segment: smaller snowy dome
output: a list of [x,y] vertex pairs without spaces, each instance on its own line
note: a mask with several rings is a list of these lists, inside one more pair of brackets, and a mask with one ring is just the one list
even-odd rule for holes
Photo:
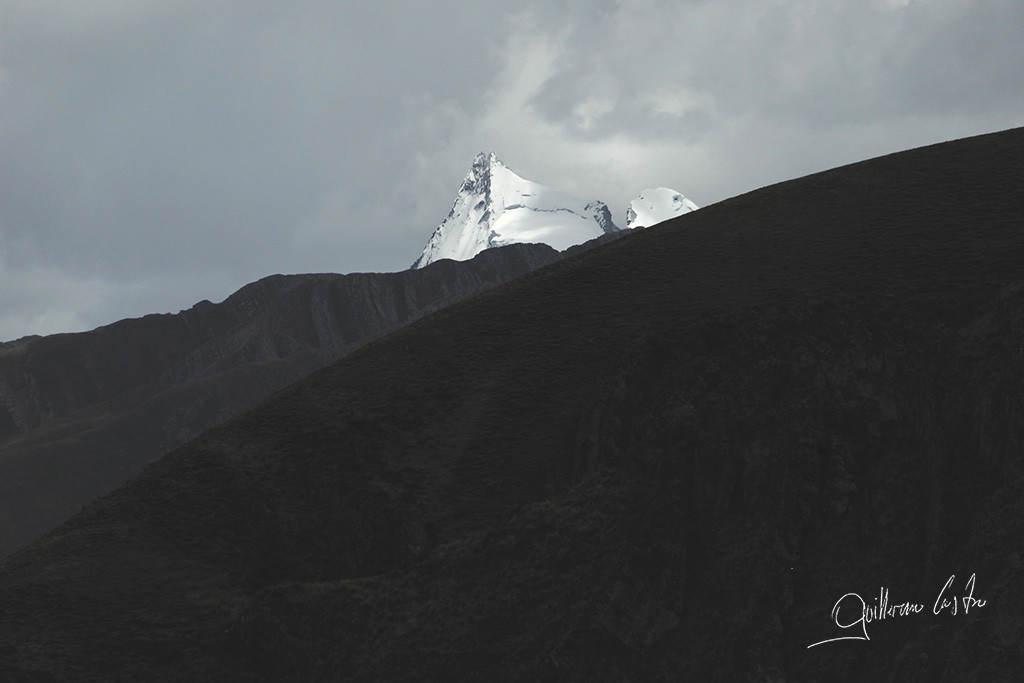
[[663,187],[645,189],[629,203],[626,214],[626,228],[630,229],[647,227],[695,210],[699,208],[696,204],[677,191]]

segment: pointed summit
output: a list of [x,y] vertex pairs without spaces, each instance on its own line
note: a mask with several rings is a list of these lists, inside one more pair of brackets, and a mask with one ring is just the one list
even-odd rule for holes
[[490,179],[491,175],[498,169],[508,170],[497,158],[493,151],[488,153],[481,152],[477,154],[469,171],[466,176],[460,189],[460,194],[471,193],[483,195],[489,193]]
[[481,152],[477,154],[471,168],[470,175],[482,176],[490,173],[493,166],[504,166],[498,159],[493,151],[487,153]]
[[584,200],[521,178],[505,166],[493,152],[477,154],[448,215],[435,231],[412,268],[420,268],[438,259],[468,260],[484,249],[516,243],[544,243],[558,250],[563,250],[607,233],[621,231],[612,221],[610,212],[604,202]]

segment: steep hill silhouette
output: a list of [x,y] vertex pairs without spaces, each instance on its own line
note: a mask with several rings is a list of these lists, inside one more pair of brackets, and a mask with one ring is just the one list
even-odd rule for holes
[[[617,681],[740,680],[1017,680],[1024,650],[1024,255],[1024,128],[890,155],[751,192],[580,254],[445,309],[372,343],[176,450],[48,535],[0,564],[0,660],[13,680],[486,680]],[[829,615],[847,592],[884,613],[863,627],[870,640],[819,641],[861,633],[856,627],[840,630]],[[885,588],[890,604],[922,604],[920,613],[886,615],[878,594]],[[976,575],[970,611],[942,609],[941,596],[959,601]],[[862,612],[848,605],[844,623]]]

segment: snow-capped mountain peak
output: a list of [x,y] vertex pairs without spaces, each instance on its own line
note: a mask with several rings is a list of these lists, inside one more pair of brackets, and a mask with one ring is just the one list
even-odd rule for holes
[[476,157],[463,182],[450,212],[434,232],[412,268],[420,268],[438,259],[468,260],[484,249],[515,243],[544,243],[560,251],[610,232],[621,231],[613,222],[609,209],[603,202],[585,200],[524,179],[514,173],[497,158],[494,152],[487,154],[481,152]]
[[631,201],[626,213],[626,225],[627,229],[647,227],[689,212],[699,208],[696,204],[677,191],[662,187],[645,189],[635,198]]

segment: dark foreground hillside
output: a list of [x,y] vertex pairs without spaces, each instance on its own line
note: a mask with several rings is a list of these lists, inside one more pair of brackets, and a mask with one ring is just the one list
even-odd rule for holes
[[[0,667],[12,680],[639,681],[1018,680],[1024,643],[1024,128],[884,157],[753,192],[587,252],[438,313],[364,348],[163,458],[131,482],[0,566]],[[878,604],[885,588],[889,605],[914,602],[922,611],[899,617]],[[854,624],[862,613],[851,592],[882,617]]]

